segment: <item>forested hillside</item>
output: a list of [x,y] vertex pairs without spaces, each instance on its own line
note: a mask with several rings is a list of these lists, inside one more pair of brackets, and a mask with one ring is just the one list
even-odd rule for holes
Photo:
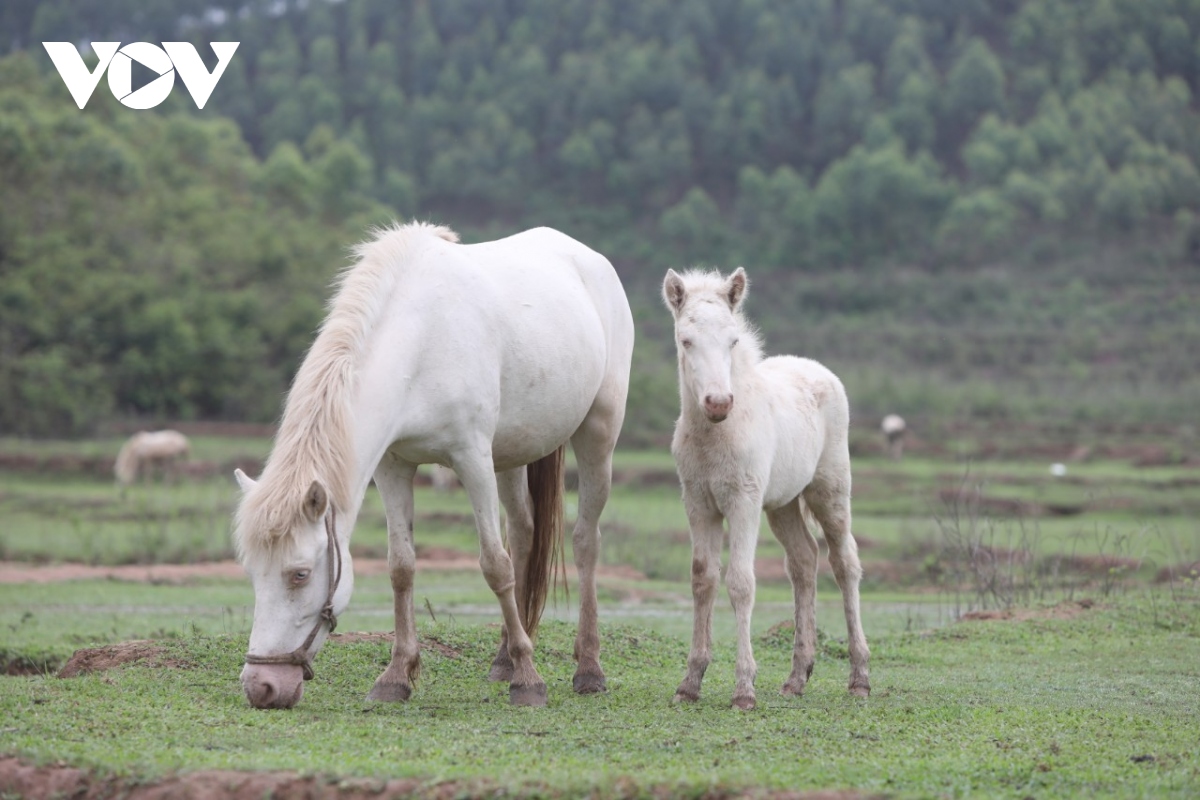
[[[318,315],[320,287],[368,219],[397,215],[436,218],[477,239],[543,223],[562,228],[615,259],[642,318],[635,401],[668,409],[632,420],[651,439],[670,422],[672,373],[653,288],[665,265],[744,263],[762,291],[752,296],[772,349],[803,349],[848,374],[857,406],[872,414],[900,402],[964,415],[1059,412],[1077,418],[1180,418],[1198,400],[1194,353],[1200,339],[1194,312],[1200,256],[1200,132],[1195,95],[1200,79],[1200,0],[506,0],[243,2],[23,2],[0,8],[1,49],[20,51],[5,63],[0,112],[0,294],[3,391],[48,398],[83,390],[105,398],[98,414],[47,416],[53,403],[0,410],[0,429],[42,432],[86,426],[104,414],[262,417],[270,413]],[[114,104],[102,84],[84,113],[75,108],[39,44],[41,40],[193,40],[212,66],[207,41],[242,42],[205,110],[198,112],[180,90],[156,112],[130,112]],[[48,292],[59,272],[85,307],[99,294],[148,332],[78,331],[74,309]],[[97,192],[119,210],[102,223],[73,206],[95,209]],[[215,375],[187,377],[177,347]],[[146,297],[132,302],[122,291],[93,283],[137,284]],[[153,332],[175,319],[191,331],[174,339]]]

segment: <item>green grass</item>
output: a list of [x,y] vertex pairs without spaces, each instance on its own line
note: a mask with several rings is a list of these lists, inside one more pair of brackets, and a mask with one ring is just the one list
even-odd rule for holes
[[909,796],[991,796],[1187,797],[1194,789],[1200,755],[1200,699],[1193,689],[1200,648],[1195,599],[1137,595],[1069,619],[1040,618],[1019,622],[961,623],[938,631],[877,636],[872,643],[873,696],[865,702],[847,696],[845,649],[832,639],[822,647],[809,691],[803,699],[785,699],[775,692],[788,672],[789,644],[778,633],[757,636],[759,708],[750,714],[730,710],[733,650],[719,642],[700,703],[681,707],[669,702],[687,657],[685,640],[630,625],[604,625],[603,644],[610,691],[604,696],[577,697],[570,691],[572,625],[548,622],[537,643],[538,666],[549,687],[549,708],[529,709],[508,706],[505,687],[483,681],[496,640],[495,627],[422,620],[420,634],[458,650],[456,659],[425,649],[423,679],[408,705],[370,705],[362,699],[389,656],[386,643],[331,644],[318,659],[315,678],[296,710],[258,712],[248,708],[236,679],[246,636],[192,633],[168,642],[171,655],[192,665],[183,669],[142,666],[78,678],[0,678],[4,750],[37,762],[62,761],[97,771],[149,779],[170,771],[205,769],[285,769],[352,777],[416,777],[432,784],[449,780],[507,793],[632,795],[660,789],[697,796],[711,790],[753,787],[799,790],[839,787]]
[[[109,580],[0,585],[0,665],[37,673],[0,680],[0,752],[146,780],[170,771],[211,768],[288,769],[346,777],[413,776],[429,783],[454,780],[463,792],[628,795],[764,788],[796,790],[844,787],[907,796],[1187,796],[1198,775],[1200,724],[1194,686],[1200,646],[1196,576],[1155,585],[1157,569],[1200,560],[1200,472],[1186,465],[1139,467],[1116,457],[1069,464],[1065,478],[1051,477],[1048,458],[1018,455],[1027,442],[995,459],[975,458],[985,448],[967,434],[951,452],[915,453],[899,463],[877,456],[865,437],[855,460],[855,530],[864,544],[863,620],[873,651],[873,697],[864,703],[848,697],[841,596],[827,572],[819,578],[818,621],[824,640],[809,694],[798,702],[776,694],[788,670],[789,644],[773,627],[791,619],[791,589],[783,579],[760,579],[754,618],[760,709],[748,715],[731,711],[733,619],[726,597],[715,609],[716,656],[699,706],[680,708],[668,703],[685,665],[691,618],[687,524],[668,452],[619,452],[613,468],[619,479],[602,522],[605,572],[598,581],[609,695],[581,699],[570,692],[576,597],[551,603],[535,657],[550,690],[549,709],[511,709],[504,688],[482,680],[498,637],[496,600],[477,571],[421,571],[415,597],[421,632],[461,651],[460,659],[428,651],[419,692],[407,706],[371,706],[362,700],[388,656],[380,643],[333,644],[322,653],[302,704],[290,713],[249,710],[236,679],[252,616],[253,594],[245,579],[205,579],[174,586]],[[230,557],[229,520],[237,499],[228,464],[265,454],[269,441],[199,438],[194,449],[221,469],[212,475],[117,490],[105,474],[0,472],[0,557],[34,563],[72,561],[107,565],[204,561]],[[187,669],[143,666],[65,681],[50,676],[76,648],[143,638],[161,640]],[[474,553],[478,547],[467,496],[417,487],[416,545]],[[1002,598],[963,579],[956,541],[1001,552],[1030,550],[1032,560],[1009,575],[1028,582]],[[360,576],[340,631],[389,631],[393,599],[386,575]],[[980,606],[1045,605],[1088,596],[1101,604],[1077,618],[954,624],[958,614]],[[351,546],[357,559],[386,553],[386,524],[377,492],[369,490]],[[120,443],[35,443],[2,440],[0,453],[38,457],[105,456]],[[949,494],[963,488],[994,504],[954,515]],[[758,556],[768,562],[784,555],[763,523]],[[1128,558],[1133,566],[1089,571],[1084,557]],[[1039,512],[1051,505],[1078,507],[1071,517]],[[1006,501],[1027,513],[996,513]],[[573,518],[575,497],[568,492],[566,515]]]

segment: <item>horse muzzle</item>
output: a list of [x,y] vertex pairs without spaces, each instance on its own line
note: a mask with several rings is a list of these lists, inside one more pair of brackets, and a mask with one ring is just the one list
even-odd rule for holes
[[733,407],[734,399],[732,394],[723,395],[707,394],[704,398],[702,406],[707,419],[711,422],[718,423],[723,421],[727,418]]
[[247,698],[252,706],[259,709],[286,709],[294,707],[300,700],[303,694],[304,682],[304,670],[299,664],[245,664],[241,676],[242,685]]

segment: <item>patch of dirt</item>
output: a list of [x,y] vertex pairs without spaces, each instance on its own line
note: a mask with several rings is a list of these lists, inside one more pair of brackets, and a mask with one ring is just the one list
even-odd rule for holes
[[1200,561],[1178,564],[1164,567],[1159,570],[1155,577],[1155,581],[1159,583],[1165,583],[1180,580],[1190,580],[1194,581],[1200,578]]
[[1132,572],[1137,570],[1141,564],[1140,560],[1132,558],[1112,555],[1076,555],[1072,556],[1063,556],[1059,562],[1060,569],[1092,575],[1106,575],[1113,571],[1124,572]]
[[76,651],[58,673],[58,678],[71,678],[89,673],[109,670],[126,664],[146,662],[146,666],[176,668],[188,668],[194,665],[189,662],[179,659],[167,657],[167,649],[160,644],[150,640],[136,640],[93,648],[83,648]]
[[[260,800],[266,796],[279,800],[397,800],[402,797],[429,800],[505,796],[566,796],[533,784],[527,792],[502,787],[487,781],[446,781],[428,784],[415,779],[378,780],[305,775],[289,772],[240,772],[228,770],[207,770],[171,775],[154,782],[138,779],[95,776],[84,770],[61,764],[34,766],[12,757],[0,757],[0,795],[23,797],[67,797],[78,800]],[[730,800],[753,797],[762,800],[875,800],[885,795],[870,795],[851,790],[832,790],[811,792],[739,790],[711,787],[701,795],[708,800]],[[678,787],[647,787],[631,779],[619,780],[611,795],[616,798],[648,797],[665,798],[678,796]]]
[[1035,619],[1073,619],[1086,611],[1097,607],[1096,601],[1089,599],[1085,599],[1078,601],[1065,601],[1049,608],[1035,609],[1000,609],[982,610],[969,612],[959,617],[959,622],[968,621],[992,621],[996,620],[1019,621],[1025,621]]

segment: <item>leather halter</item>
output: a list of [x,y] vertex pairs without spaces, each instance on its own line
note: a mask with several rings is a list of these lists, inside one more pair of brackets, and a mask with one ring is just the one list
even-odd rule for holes
[[308,653],[323,624],[328,624],[328,630],[331,634],[337,626],[337,617],[333,610],[333,599],[342,576],[342,559],[335,532],[336,527],[334,507],[330,503],[329,512],[325,518],[325,526],[328,540],[327,574],[328,578],[328,590],[326,600],[311,631],[301,645],[289,653],[277,655],[258,655],[248,652],[245,657],[245,664],[262,665],[296,665],[302,667],[304,681],[311,680],[314,676],[311,659]]

